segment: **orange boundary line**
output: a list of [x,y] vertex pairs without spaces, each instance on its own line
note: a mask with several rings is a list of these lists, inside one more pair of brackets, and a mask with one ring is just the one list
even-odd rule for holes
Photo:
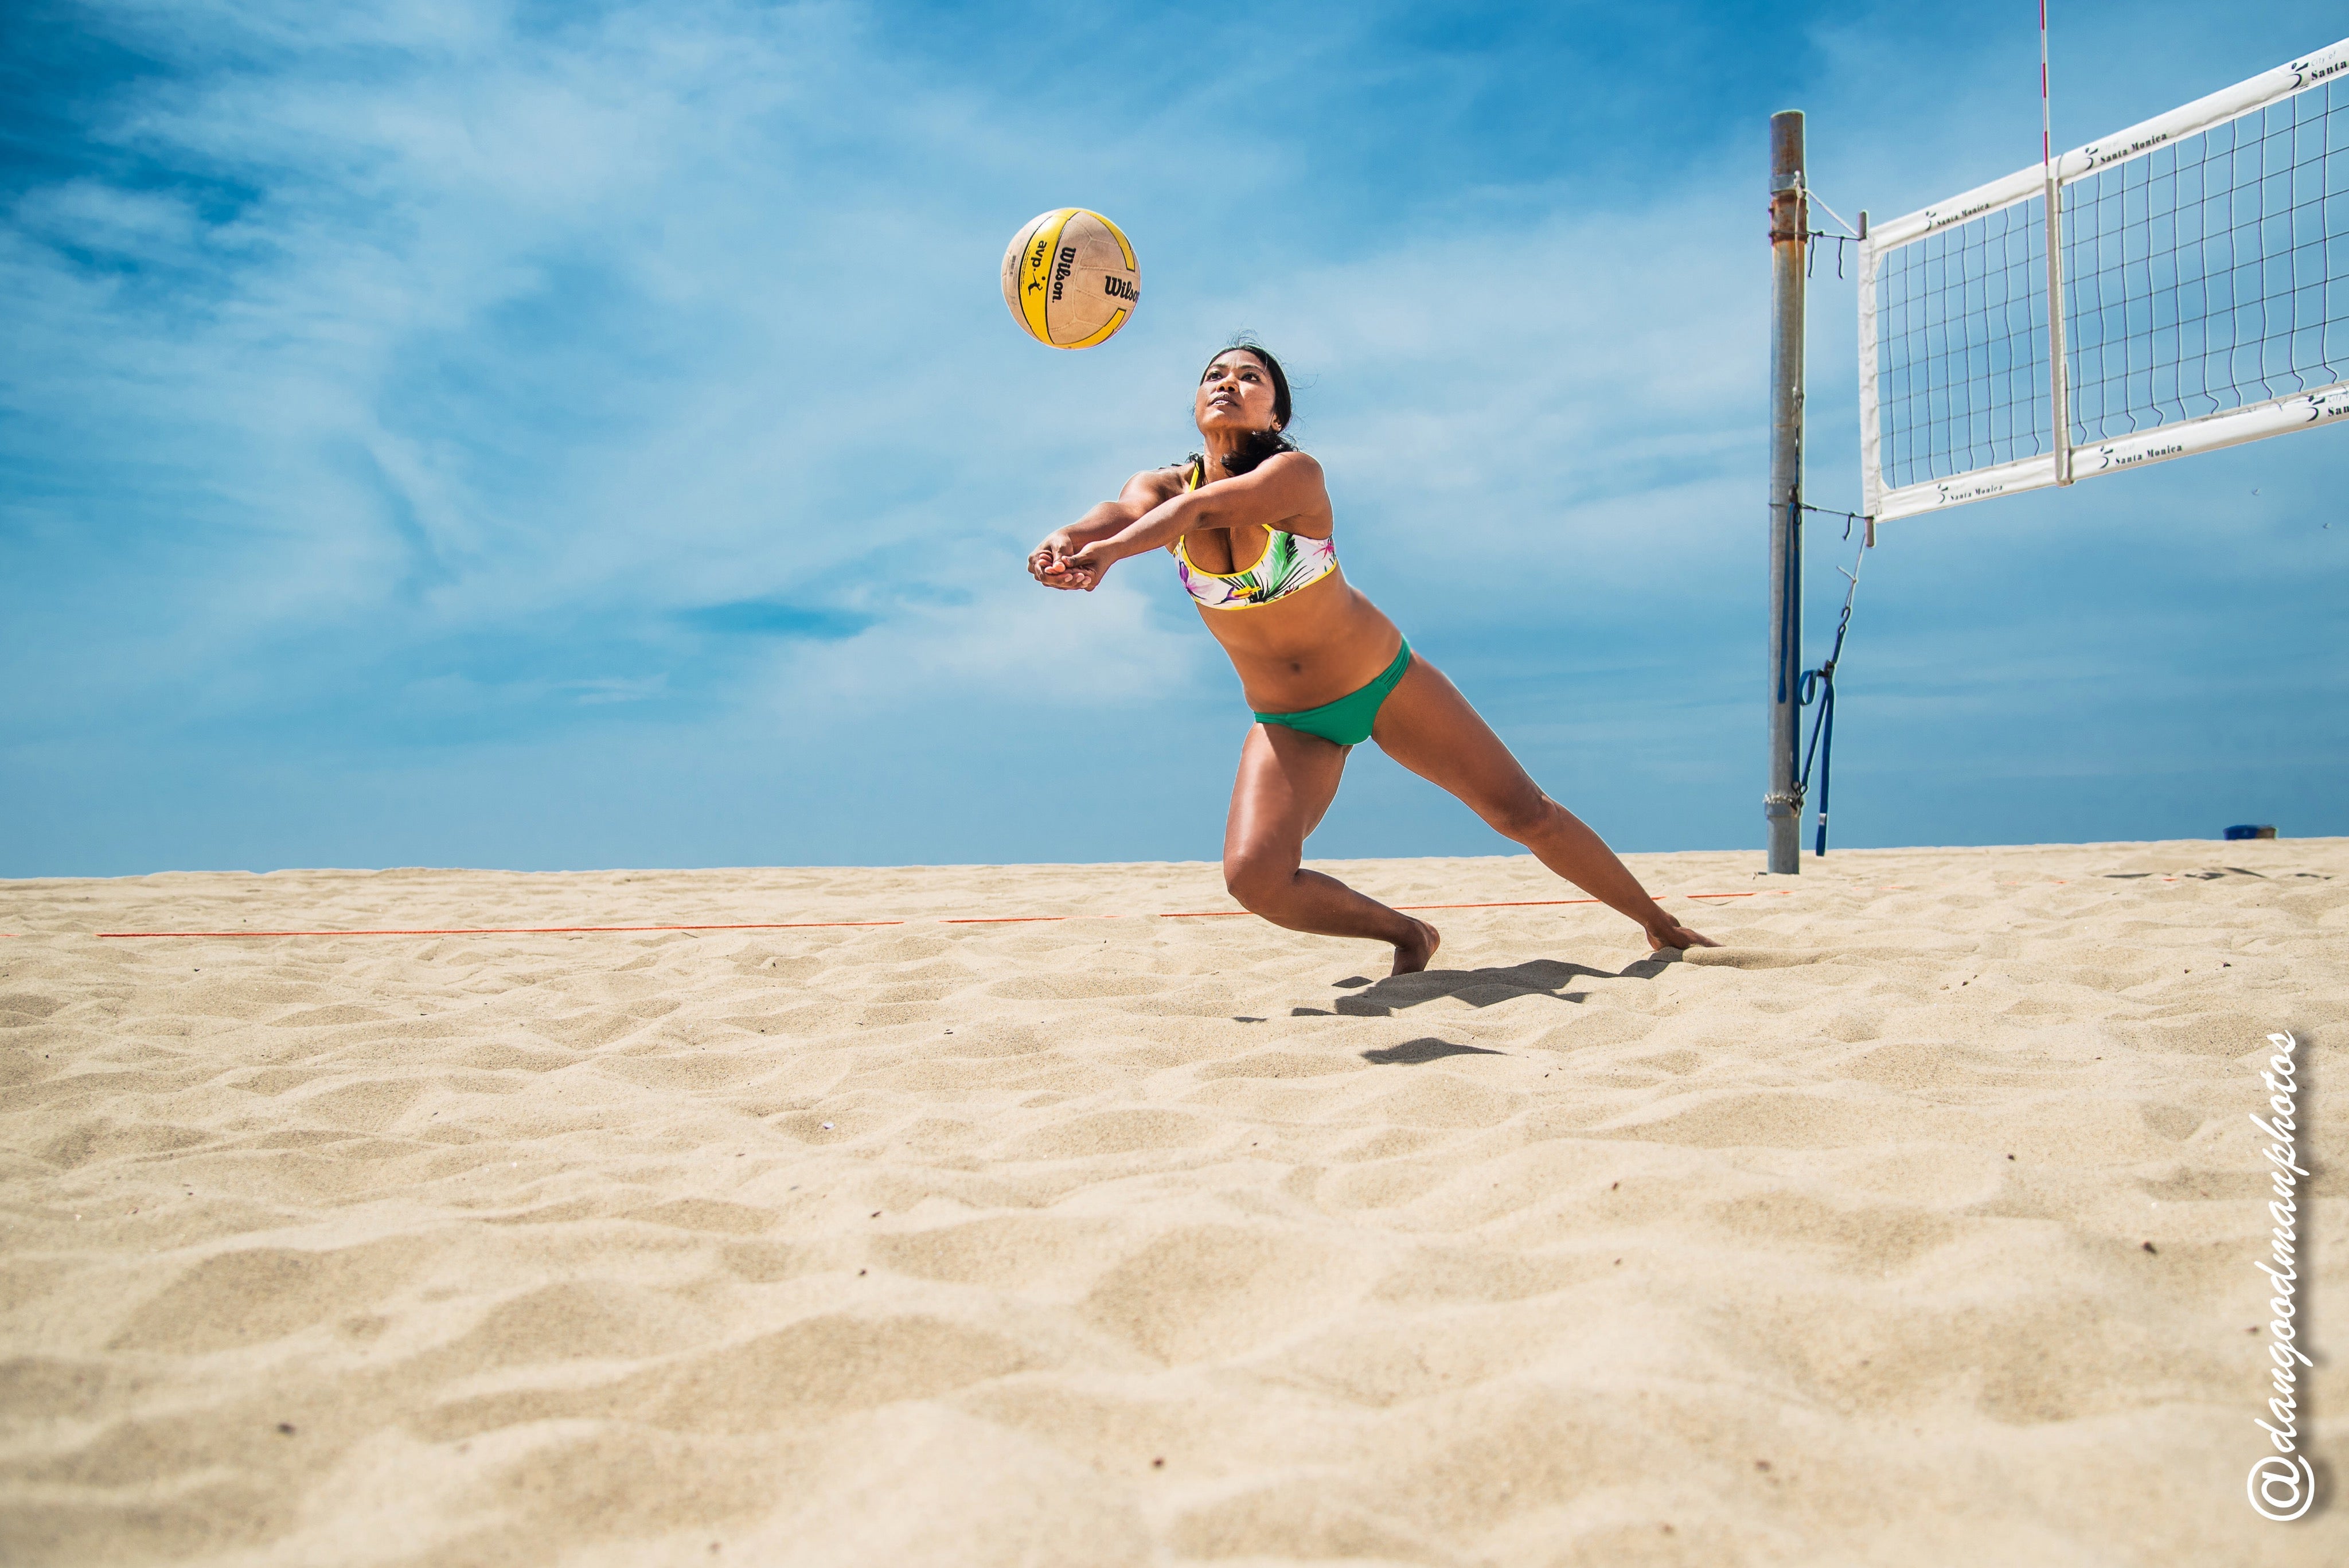
[[1600,902],[1595,898],[1578,898],[1579,899],[1527,900],[1485,903],[1442,904],[1413,906],[1394,906],[1399,910],[1433,910],[1486,908],[1541,907],[1591,904]]
[[541,928],[459,928],[404,929],[344,929],[250,931],[118,931],[92,933],[99,939],[149,938],[278,938],[303,937],[604,933],[805,929],[899,926],[908,922],[902,920],[875,921],[544,927]]
[[[212,939],[618,933],[879,928],[903,926],[913,921],[895,920],[541,927],[202,931],[171,930],[111,931],[92,933],[98,939]],[[1426,910],[1567,906],[1598,904],[1593,898],[1395,906],[1401,910]],[[1118,919],[1123,916],[969,917],[939,919],[938,924],[1044,923],[1082,919]],[[1766,893],[1789,897],[1794,889],[1774,889],[1663,896],[1697,899],[1743,898]],[[1249,914],[1245,910],[1163,912],[1154,919],[1235,918]]]
[[1029,923],[1060,921],[1081,917],[1053,916],[1050,917],[1007,917],[956,918],[941,919],[936,923],[947,924],[1018,923]]

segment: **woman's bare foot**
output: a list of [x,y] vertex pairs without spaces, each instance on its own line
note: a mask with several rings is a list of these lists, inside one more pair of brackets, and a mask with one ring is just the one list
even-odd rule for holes
[[1439,949],[1442,939],[1440,933],[1430,923],[1407,916],[1417,933],[1415,940],[1397,944],[1392,976],[1423,971]]

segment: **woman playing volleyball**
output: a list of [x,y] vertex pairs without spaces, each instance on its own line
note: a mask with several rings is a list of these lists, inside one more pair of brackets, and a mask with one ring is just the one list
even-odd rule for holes
[[1391,942],[1395,974],[1423,970],[1441,942],[1436,929],[1301,866],[1302,846],[1334,797],[1350,748],[1370,738],[1398,763],[1457,796],[1500,834],[1525,846],[1551,869],[1642,926],[1651,949],[1717,945],[1666,914],[1593,831],[1545,794],[1449,680],[1409,647],[1397,628],[1342,576],[1332,543],[1333,515],[1319,464],[1284,436],[1292,409],[1285,374],[1268,351],[1239,344],[1208,364],[1195,396],[1195,420],[1206,450],[1183,465],[1135,474],[1120,495],[1046,538],[1029,559],[1030,573],[1049,587],[1091,591],[1116,561],[1165,547],[1204,620],[1233,661],[1257,722],[1244,742],[1222,856],[1227,889],[1247,909],[1288,929]]

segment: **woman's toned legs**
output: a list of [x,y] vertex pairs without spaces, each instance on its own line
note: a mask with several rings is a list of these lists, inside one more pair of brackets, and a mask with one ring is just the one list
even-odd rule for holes
[[1302,845],[1327,811],[1341,778],[1348,748],[1283,726],[1257,725],[1243,746],[1227,825],[1223,863],[1227,888],[1244,907],[1278,926],[1318,934],[1367,938],[1395,946],[1394,974],[1423,970],[1441,940],[1433,927],[1381,905],[1328,876],[1301,868]]
[[1545,866],[1643,927],[1651,948],[1719,945],[1682,926],[1660,909],[1620,860],[1590,828],[1546,794],[1454,686],[1435,668],[1417,655],[1377,716],[1372,739],[1398,763],[1462,799],[1498,833],[1531,850]]

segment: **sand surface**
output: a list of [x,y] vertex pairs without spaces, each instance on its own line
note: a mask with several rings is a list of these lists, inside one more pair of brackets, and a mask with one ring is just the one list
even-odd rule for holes
[[[2320,1200],[2302,1216],[2316,1453],[2349,1459],[2349,1209],[2330,1151],[2349,1150],[2349,840],[1851,852],[1768,879],[1751,853],[1635,857],[1658,891],[1754,895],[1671,905],[1731,946],[1687,961],[1650,961],[1630,925],[1595,907],[1453,909],[1434,972],[1387,981],[1380,950],[1235,919],[1156,917],[1231,907],[1206,865],[615,873],[310,872],[0,884],[0,1560],[12,1564],[1518,1564],[2349,1563],[2349,1523],[2329,1498],[2296,1526],[2254,1517],[2243,1484],[2264,1444],[2266,1191],[2252,1127],[2269,1031],[2299,1031]],[[1569,892],[1524,857],[1332,865],[1395,903],[1549,898]],[[905,924],[756,930],[162,940],[97,932],[837,921]]]

